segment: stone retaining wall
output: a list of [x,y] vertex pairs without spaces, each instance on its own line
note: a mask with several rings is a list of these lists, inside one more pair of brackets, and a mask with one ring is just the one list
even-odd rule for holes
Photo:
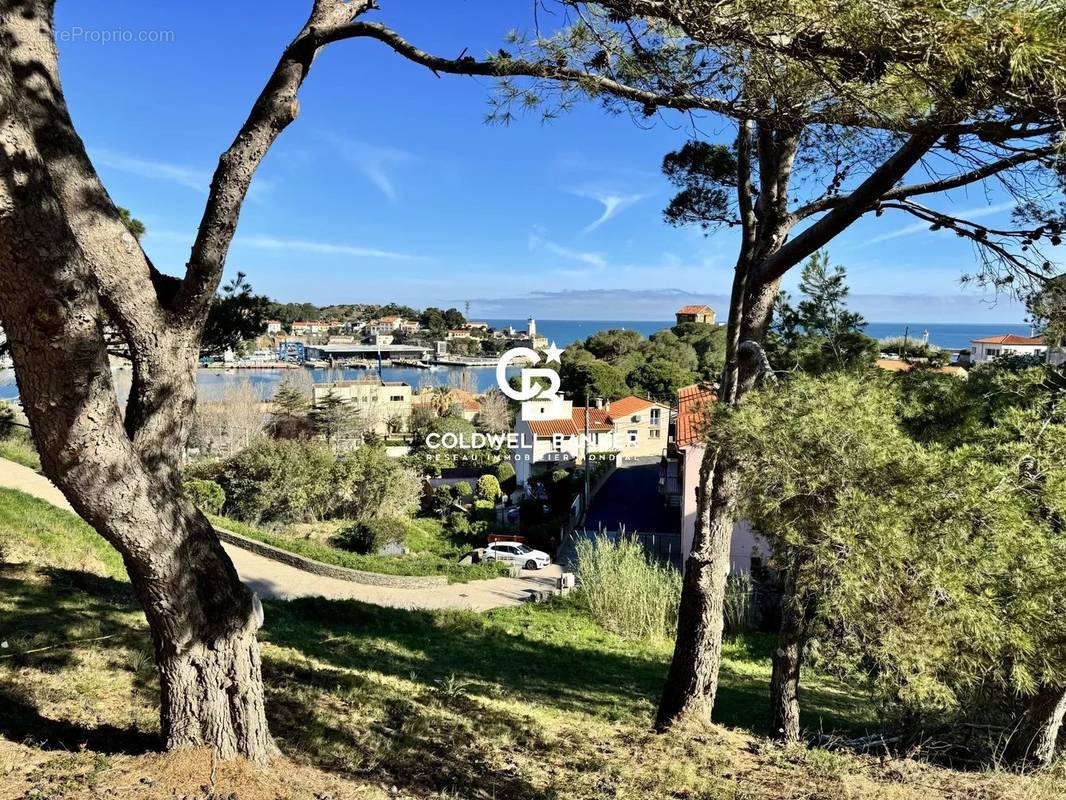
[[407,576],[361,571],[324,563],[273,546],[260,541],[248,538],[216,526],[215,530],[222,541],[264,557],[314,574],[362,584],[405,589],[421,589],[442,587],[448,584],[446,576]]

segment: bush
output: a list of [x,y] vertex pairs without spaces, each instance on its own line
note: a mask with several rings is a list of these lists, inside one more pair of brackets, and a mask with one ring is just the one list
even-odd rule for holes
[[467,515],[458,511],[449,514],[447,518],[447,526],[453,536],[462,539],[469,537],[471,530],[471,525]]
[[183,489],[186,496],[202,511],[209,514],[219,514],[225,503],[226,498],[224,490],[219,484],[211,480],[189,479],[183,482]]
[[473,494],[473,490],[469,482],[465,481],[460,481],[453,485],[456,498],[461,500],[468,497]]
[[508,461],[503,461],[498,464],[495,471],[502,490],[508,493],[512,492],[516,487],[516,474],[513,465]]
[[422,485],[418,473],[402,462],[388,456],[384,448],[379,446],[365,446],[348,454],[338,462],[333,472],[333,489],[336,507],[333,513],[359,521],[377,518],[404,518],[413,515],[419,507]]
[[477,495],[480,500],[488,501],[494,504],[502,494],[500,483],[497,478],[491,475],[482,475],[477,482]]
[[375,554],[390,543],[404,544],[408,530],[406,523],[395,518],[377,518],[358,523],[343,530],[334,539],[334,543],[340,548],[363,555]]
[[495,503],[489,500],[480,499],[475,501],[473,513],[474,518],[480,521],[487,522],[491,522],[495,521],[496,515],[495,511],[496,507]]
[[623,538],[616,542],[605,536],[582,538],[577,543],[579,598],[594,619],[605,628],[627,638],[642,639],[671,638],[675,635],[682,580],[680,573],[671,567],[649,560],[644,549],[638,542]]
[[256,523],[260,521],[286,523],[323,519],[331,513],[336,505],[334,478],[335,457],[329,448],[322,443],[264,439],[226,460],[221,467],[217,480],[225,492],[224,513],[239,520]]

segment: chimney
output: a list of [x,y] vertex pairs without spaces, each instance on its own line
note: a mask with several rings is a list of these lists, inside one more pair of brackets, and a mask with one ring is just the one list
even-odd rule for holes
[[599,397],[598,396],[595,400],[595,408],[600,409],[602,409],[604,404],[603,398]]

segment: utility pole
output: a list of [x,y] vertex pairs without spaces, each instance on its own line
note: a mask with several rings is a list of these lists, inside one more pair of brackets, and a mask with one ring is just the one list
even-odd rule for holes
[[906,351],[909,333],[909,326],[906,326],[901,349],[900,357],[901,359],[906,358]]

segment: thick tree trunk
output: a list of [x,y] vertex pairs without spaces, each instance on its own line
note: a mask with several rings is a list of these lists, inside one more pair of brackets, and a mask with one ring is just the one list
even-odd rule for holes
[[800,737],[800,712],[799,695],[800,673],[805,636],[806,618],[800,601],[795,595],[791,579],[786,576],[781,602],[781,620],[776,647],[772,655],[772,670],[770,687],[771,723],[771,737],[785,742],[798,741]]
[[1007,759],[1012,763],[1021,765],[1046,766],[1051,763],[1058,751],[1058,744],[1062,735],[1063,723],[1066,716],[1066,687],[1043,687],[1030,701],[1022,720],[1011,738],[1006,754]]
[[662,731],[684,716],[710,721],[718,686],[718,676],[721,663],[724,616],[723,612],[732,528],[734,523],[738,482],[737,469],[720,461],[709,447],[702,464],[700,486],[711,486],[710,497],[701,496],[698,505],[697,531],[692,552],[687,559],[678,618],[678,630],[673,657],[657,712],[656,727]]
[[[33,17],[23,5],[0,1],[0,27],[7,38],[0,54],[0,107],[5,111],[0,133],[0,315],[9,338],[19,389],[46,475],[54,481],[77,511],[121,553],[134,589],[144,609],[155,646],[162,691],[161,731],[170,747],[210,746],[221,756],[241,755],[265,763],[276,751],[267,729],[256,631],[261,621],[261,607],[238,577],[208,521],[182,495],[176,464],[195,387],[196,328],[160,325],[133,352],[137,369],[151,388],[137,405],[138,422],[127,431],[116,400],[104,339],[99,274],[85,244],[64,202],[66,182],[81,179],[74,163],[69,174],[55,160],[42,157],[40,143],[49,137],[33,104],[58,89],[38,71],[13,65],[49,64],[54,58],[47,18]],[[127,242],[116,239],[112,244],[121,251]],[[35,92],[36,101],[28,102],[24,92]]]

